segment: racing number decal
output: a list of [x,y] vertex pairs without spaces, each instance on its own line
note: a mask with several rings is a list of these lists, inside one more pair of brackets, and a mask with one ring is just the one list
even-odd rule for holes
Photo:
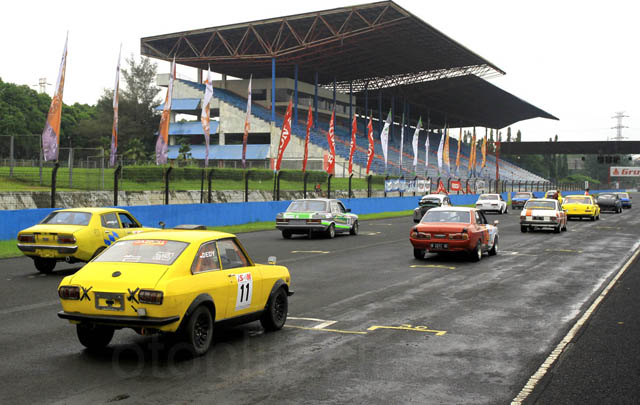
[[236,278],[238,286],[237,296],[235,309],[237,311],[245,309],[249,307],[251,303],[251,299],[253,291],[253,282],[252,278],[251,273],[243,273],[241,274],[237,274]]

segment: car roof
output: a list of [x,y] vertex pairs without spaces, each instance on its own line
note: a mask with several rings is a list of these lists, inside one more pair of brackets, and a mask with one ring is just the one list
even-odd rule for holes
[[565,198],[576,197],[591,197],[590,195],[578,194],[574,195],[566,195]]
[[428,195],[425,195],[421,198],[434,198],[443,199],[447,196],[443,194],[426,194]]
[[297,199],[292,201],[292,202],[303,201],[318,201],[327,202],[334,201],[338,201],[337,199],[319,198],[310,198],[308,199]]
[[480,195],[489,196],[500,196],[500,194],[496,193],[483,193]]
[[530,202],[541,201],[552,202],[557,202],[559,201],[555,199],[541,198],[534,198],[527,201]]
[[91,207],[86,207],[82,208],[74,208],[55,210],[55,212],[82,212],[96,214],[101,214],[109,212],[129,212],[125,210],[117,208]]
[[170,229],[168,230],[162,230],[145,232],[126,236],[118,240],[166,240],[186,242],[191,243],[191,242],[200,243],[208,241],[235,237],[235,235],[228,233],[215,231]]
[[434,211],[451,211],[468,212],[475,211],[475,208],[467,207],[455,207],[451,206],[453,207],[438,207],[430,209],[429,212]]

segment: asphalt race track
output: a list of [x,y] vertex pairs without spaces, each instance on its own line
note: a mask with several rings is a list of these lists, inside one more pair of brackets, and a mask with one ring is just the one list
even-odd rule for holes
[[[264,334],[258,322],[233,328],[216,330],[215,342],[207,355],[190,359],[181,346],[164,337],[143,337],[127,330],[118,331],[107,351],[97,354],[86,351],[76,339],[75,328],[55,315],[60,308],[56,288],[61,278],[80,267],[60,265],[51,276],[39,275],[28,258],[0,260],[0,317],[1,403],[301,403],[509,403],[639,245],[640,223],[636,207],[621,214],[604,213],[600,221],[569,221],[567,233],[555,234],[550,232],[520,233],[517,211],[504,215],[488,215],[489,220],[500,219],[500,255],[472,263],[463,258],[428,254],[426,261],[414,260],[408,234],[413,223],[411,217],[362,222],[359,236],[338,236],[334,239],[296,237],[285,241],[277,230],[239,235],[253,259],[263,263],[271,254],[290,269],[295,294],[289,301],[289,319],[283,331]],[[537,398],[553,404],[552,391]],[[562,385],[554,384],[554,392],[562,392]]]

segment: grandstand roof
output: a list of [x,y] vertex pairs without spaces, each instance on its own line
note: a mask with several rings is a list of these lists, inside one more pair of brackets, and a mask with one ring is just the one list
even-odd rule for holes
[[473,74],[482,77],[501,75],[503,71],[491,63],[445,35],[392,1],[382,1],[366,4],[249,22],[141,38],[141,55],[168,60],[175,57],[177,63],[204,69],[210,64],[213,71],[242,78],[271,76],[271,58],[276,57],[276,72],[278,77],[293,77],[294,65],[299,64],[299,79],[312,84],[317,70],[320,85],[327,85],[336,80],[338,89],[347,92],[352,81],[354,92],[365,88],[376,89],[449,77]]
[[[387,109],[382,113],[385,117],[393,95],[396,106],[396,123],[401,120],[403,98],[410,101],[410,111],[412,122],[416,122],[420,115],[423,119],[423,126],[426,126],[427,117],[430,117],[431,127],[443,128],[447,123],[449,127],[469,127],[476,126],[500,129],[522,120],[539,117],[557,120],[554,116],[505,91],[486,81],[473,75],[462,76],[405,85],[394,87],[393,92],[382,90],[383,108]],[[373,108],[376,117],[378,90],[368,92],[369,102],[369,109]],[[364,108],[364,95],[357,96],[360,107]]]

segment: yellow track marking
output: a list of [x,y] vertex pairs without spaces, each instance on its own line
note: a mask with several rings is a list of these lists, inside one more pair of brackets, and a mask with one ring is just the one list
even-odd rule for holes
[[429,264],[431,265],[410,265],[410,268],[443,268],[451,270],[456,269],[456,267],[455,266],[451,266],[441,265]]
[[351,334],[366,335],[367,333],[368,332],[354,331],[350,331],[334,329],[330,329],[322,328],[323,329],[312,327],[307,327],[291,325],[283,325],[286,327],[300,329],[304,330],[319,331],[332,332],[336,333]]
[[310,253],[323,254],[327,254],[331,252],[327,251],[322,251],[316,250],[302,251],[294,250],[296,251],[291,251],[292,254],[297,253]]
[[562,249],[545,249],[546,252],[551,252],[570,253],[582,253],[582,251],[580,250]]
[[443,336],[448,332],[444,331],[430,329],[426,326],[414,326],[407,324],[398,326],[384,326],[376,325],[372,326],[367,329],[369,331],[373,331],[379,329],[407,330],[408,331],[428,332],[433,333],[437,336]]

